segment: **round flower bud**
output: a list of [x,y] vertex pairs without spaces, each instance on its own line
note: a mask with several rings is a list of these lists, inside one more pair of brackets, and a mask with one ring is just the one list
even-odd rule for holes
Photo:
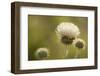
[[73,42],[73,45],[78,48],[81,49],[85,49],[85,41],[79,38],[77,40],[76,38]]
[[35,55],[36,59],[42,60],[48,58],[49,54],[49,50],[46,48],[40,48],[36,50]]

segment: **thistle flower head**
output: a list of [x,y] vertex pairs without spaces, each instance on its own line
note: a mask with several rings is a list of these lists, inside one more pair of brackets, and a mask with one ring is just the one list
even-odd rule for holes
[[71,44],[73,41],[80,33],[79,29],[75,24],[67,22],[63,22],[59,24],[56,29],[56,32],[60,40],[65,44]]
[[40,48],[36,50],[35,55],[36,59],[40,59],[38,60],[43,59],[44,59],[48,58],[49,54],[49,50],[46,48]]
[[66,36],[70,38],[72,38],[78,36],[80,33],[79,29],[75,24],[67,22],[62,22],[64,23],[61,23],[57,26],[56,33],[62,36]]
[[85,49],[85,41],[79,38],[77,40],[76,38],[73,42],[73,45],[78,48],[81,49]]

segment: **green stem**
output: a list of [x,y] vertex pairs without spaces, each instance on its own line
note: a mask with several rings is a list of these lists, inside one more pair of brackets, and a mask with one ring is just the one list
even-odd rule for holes
[[78,58],[79,56],[79,49],[76,49],[75,57],[73,58]]
[[65,58],[68,58],[69,48],[71,46],[67,45],[66,44],[65,54]]

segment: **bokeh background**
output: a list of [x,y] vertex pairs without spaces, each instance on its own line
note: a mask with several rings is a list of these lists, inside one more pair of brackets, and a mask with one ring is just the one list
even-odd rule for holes
[[[86,17],[79,17],[63,16],[52,16],[36,15],[28,15],[28,60],[36,60],[36,59],[34,55],[35,51],[39,48],[43,48],[44,47],[48,48],[50,52],[50,56],[46,59],[48,60],[53,59],[63,59],[65,58],[65,54],[66,46],[62,43],[60,41],[57,36],[55,31],[57,26],[62,22],[70,22],[76,24],[79,28],[81,33],[80,35],[80,39],[81,37],[84,41],[85,39],[86,44],[86,48],[83,50],[79,50],[80,52],[80,54],[78,58],[87,58],[88,56],[88,49],[87,51],[88,47],[87,49],[88,45],[87,47],[88,43],[87,44],[88,40],[88,18]],[[71,46],[69,50],[70,50],[68,55],[66,59],[74,59],[75,53],[77,49],[75,47]]]

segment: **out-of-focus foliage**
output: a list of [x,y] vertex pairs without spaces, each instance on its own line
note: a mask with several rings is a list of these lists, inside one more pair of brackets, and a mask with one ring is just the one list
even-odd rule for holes
[[[28,59],[31,60],[36,60],[34,54],[38,48],[48,48],[50,52],[50,57],[49,55],[48,59],[64,59],[65,55],[66,46],[62,43],[60,41],[57,37],[55,30],[58,24],[60,24],[62,22],[71,22],[75,24],[79,27],[81,33],[80,35],[80,39],[81,37],[84,41],[85,39],[86,45],[86,49],[82,50],[80,50],[80,54],[79,58],[87,58],[88,51],[87,49],[88,45],[87,47],[88,43],[87,44],[88,37],[87,39],[88,35],[88,27],[87,22],[88,24],[87,20],[88,21],[86,17],[77,17],[61,16],[50,16],[34,15],[29,15],[28,18]],[[74,47],[70,47],[68,57],[67,59],[73,59],[74,57],[76,48]]]

